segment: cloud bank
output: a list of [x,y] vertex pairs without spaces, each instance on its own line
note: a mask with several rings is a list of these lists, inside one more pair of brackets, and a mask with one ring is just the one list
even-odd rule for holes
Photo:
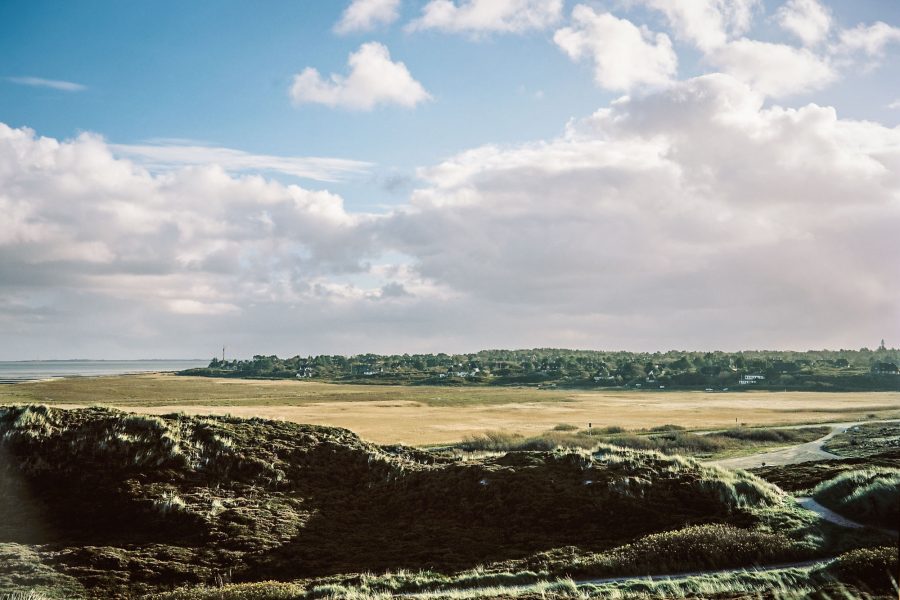
[[340,197],[205,165],[154,173],[116,154],[102,139],[87,134],[66,142],[38,136],[30,130],[0,126],[0,249],[0,326],[16,354],[57,344],[75,356],[81,346],[121,356],[199,353],[224,343],[251,353],[462,350],[490,346],[566,346],[642,349],[673,347],[841,347],[900,334],[900,286],[894,259],[900,251],[900,129],[840,118],[834,109],[813,104],[794,109],[764,105],[764,95],[734,77],[716,73],[616,101],[568,127],[561,137],[511,147],[479,146],[423,169],[409,203],[381,216],[346,211]]

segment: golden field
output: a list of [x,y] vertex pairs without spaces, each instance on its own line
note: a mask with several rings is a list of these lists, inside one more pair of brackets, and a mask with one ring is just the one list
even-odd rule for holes
[[269,381],[182,377],[165,374],[64,379],[0,386],[0,403],[39,403],[60,406],[104,405],[142,413],[232,414],[344,427],[373,442],[421,445],[455,442],[469,435],[497,429],[529,435],[543,432],[560,423],[599,427],[614,425],[638,430],[667,423],[694,429],[726,428],[736,424],[759,425],[799,424],[900,417],[900,392],[829,393],[752,391],[721,393],[667,391],[594,391],[508,387],[448,387],[353,385],[283,380]]

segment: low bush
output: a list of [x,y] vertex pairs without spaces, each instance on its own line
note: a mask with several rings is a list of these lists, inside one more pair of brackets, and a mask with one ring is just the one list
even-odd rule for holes
[[174,591],[161,593],[148,596],[144,600],[294,600],[305,597],[305,590],[300,586],[291,583],[273,582],[258,582],[256,583],[232,584],[221,587],[198,587],[182,588]]
[[660,432],[681,431],[686,429],[682,426],[671,424],[664,424],[662,425],[653,427],[648,430],[654,432]]
[[738,429],[706,435],[682,431],[682,427],[675,425],[664,425],[650,429],[651,433],[627,432],[622,427],[612,426],[590,430],[579,430],[572,425],[561,424],[540,435],[528,437],[515,433],[496,431],[468,437],[456,446],[462,451],[477,452],[546,451],[558,448],[576,448],[589,449],[601,442],[635,450],[653,450],[669,454],[710,456],[722,452],[744,447],[807,442],[827,434],[828,428],[807,428],[792,430],[770,429]]
[[637,575],[675,573],[699,570],[711,570],[765,564],[782,563],[797,559],[803,553],[791,540],[781,535],[738,528],[727,525],[715,524],[690,527],[678,530],[648,535],[632,543],[597,555],[594,564],[584,566],[591,575],[602,576]]
[[567,432],[576,431],[580,428],[571,424],[565,423],[561,423],[556,425],[553,429],[553,431],[562,431]]
[[862,587],[876,593],[888,593],[896,589],[897,579],[900,575],[900,563],[898,563],[898,550],[894,547],[878,547],[876,548],[862,548],[845,553],[827,567],[827,572],[840,581],[846,583]]
[[823,505],[851,519],[874,526],[893,529],[900,523],[900,469],[866,469],[845,472],[816,486],[813,491],[813,497]]
[[798,429],[773,429],[739,428],[732,429],[719,433],[720,436],[737,440],[765,443],[803,443],[819,437],[824,436],[831,430],[827,427],[811,427]]

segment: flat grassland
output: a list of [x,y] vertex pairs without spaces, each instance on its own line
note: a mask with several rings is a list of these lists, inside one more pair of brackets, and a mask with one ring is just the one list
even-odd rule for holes
[[900,392],[825,393],[753,391],[718,393],[667,391],[594,391],[508,387],[452,387],[353,385],[283,380],[269,381],[184,377],[165,374],[142,375],[62,379],[0,386],[0,404],[37,403],[64,407],[103,405],[144,413],[228,414],[345,427],[374,442],[419,445],[457,442],[464,437],[497,430],[530,435],[541,433],[561,423],[595,427],[618,426],[633,430],[673,423],[691,429],[733,428],[736,423],[754,426],[828,422],[900,417]]

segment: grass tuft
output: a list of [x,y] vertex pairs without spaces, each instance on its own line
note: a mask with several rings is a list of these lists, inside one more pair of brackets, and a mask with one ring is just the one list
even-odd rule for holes
[[900,469],[864,469],[845,472],[816,486],[813,491],[813,496],[818,502],[851,519],[874,526],[893,529],[897,528],[900,521]]

